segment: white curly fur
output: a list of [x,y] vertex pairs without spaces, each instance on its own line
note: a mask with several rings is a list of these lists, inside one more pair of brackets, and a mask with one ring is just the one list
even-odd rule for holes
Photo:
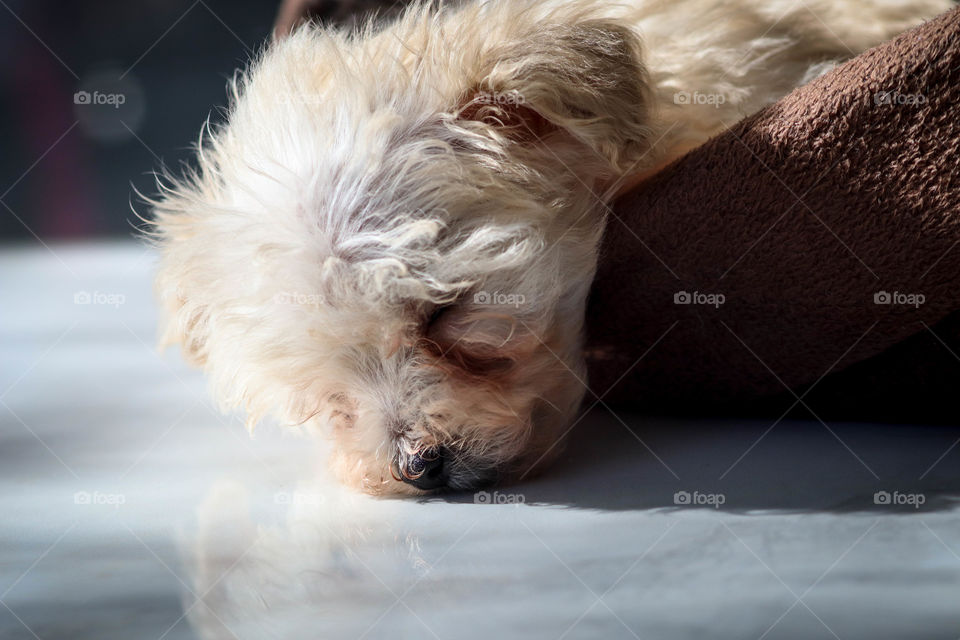
[[[372,493],[417,491],[394,478],[418,451],[444,449],[451,487],[462,488],[543,466],[553,456],[585,393],[581,338],[584,303],[593,275],[608,200],[629,177],[649,171],[779,97],[825,68],[951,6],[948,1],[640,0],[622,5],[586,0],[547,2],[497,0],[452,7],[417,4],[381,31],[369,26],[354,34],[310,25],[271,45],[233,85],[227,124],[200,137],[197,170],[162,187],[152,231],[162,255],[157,284],[165,313],[162,343],[180,343],[187,359],[204,367],[223,408],[244,407],[251,426],[268,413],[288,423],[315,425],[334,438],[333,466],[344,480]],[[683,93],[724,98],[682,100]]]

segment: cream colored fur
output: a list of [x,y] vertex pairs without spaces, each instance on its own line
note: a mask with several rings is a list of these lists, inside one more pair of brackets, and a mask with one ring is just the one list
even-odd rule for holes
[[538,469],[554,457],[586,390],[581,344],[583,313],[609,200],[624,180],[669,160],[842,60],[950,7],[946,0],[908,2],[835,0],[650,0],[621,4],[576,0],[568,2],[493,1],[448,8],[416,5],[386,28],[352,34],[309,26],[270,46],[234,84],[227,123],[202,135],[195,173],[165,183],[155,205],[154,235],[162,253],[157,283],[164,310],[163,343],[179,343],[186,358],[206,369],[221,406],[244,408],[251,426],[269,413],[285,423],[309,424],[334,439],[333,467],[342,479],[371,493],[417,491],[396,479],[419,451],[445,449],[451,488],[465,488]]

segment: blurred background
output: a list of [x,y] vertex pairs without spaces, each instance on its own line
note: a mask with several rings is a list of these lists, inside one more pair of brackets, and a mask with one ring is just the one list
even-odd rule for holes
[[171,168],[188,158],[190,145],[207,115],[218,119],[217,106],[225,104],[225,84],[236,68],[243,66],[263,43],[278,9],[270,0],[144,0],[136,3],[113,1],[66,3],[49,1],[3,0],[0,5],[0,137],[4,142],[0,164],[1,236],[6,240],[67,240],[93,236],[132,236],[134,217],[132,187],[151,194],[154,189],[150,172],[164,163]]
[[[207,116],[216,123],[226,102],[226,84],[237,68],[243,68],[265,44],[280,7],[280,0],[142,0],[134,3],[114,0],[68,3],[45,0],[0,0],[0,202],[0,238],[4,241],[64,241],[93,237],[131,238],[138,222],[130,207],[145,215],[146,207],[137,201],[134,190],[150,195],[155,189],[151,172],[163,165],[175,169],[190,158],[190,148]],[[324,21],[346,22],[381,4],[367,0],[312,2],[315,15]]]

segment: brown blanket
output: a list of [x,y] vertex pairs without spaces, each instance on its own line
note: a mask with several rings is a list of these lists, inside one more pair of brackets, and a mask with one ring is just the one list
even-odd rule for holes
[[960,303],[960,109],[960,10],[955,10],[855,58],[690,153],[618,201],[610,219],[588,315],[592,389],[606,399],[658,411],[747,407],[764,397],[781,395],[779,401],[763,405],[776,412],[808,389],[815,388],[803,401],[819,411],[851,417],[926,419],[960,416],[960,406],[953,401],[960,389],[960,319],[948,317]]

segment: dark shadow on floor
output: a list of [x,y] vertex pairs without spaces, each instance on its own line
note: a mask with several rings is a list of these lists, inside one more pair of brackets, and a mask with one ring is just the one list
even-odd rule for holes
[[[739,420],[697,420],[649,417],[602,409],[588,414],[575,428],[562,456],[541,477],[498,488],[500,497],[518,493],[526,503],[601,510],[719,508],[726,511],[850,512],[911,513],[952,508],[960,497],[960,427],[850,423],[822,423],[814,421]],[[448,494],[437,499],[453,502],[475,502],[475,494]],[[490,501],[499,499],[490,488]]]

